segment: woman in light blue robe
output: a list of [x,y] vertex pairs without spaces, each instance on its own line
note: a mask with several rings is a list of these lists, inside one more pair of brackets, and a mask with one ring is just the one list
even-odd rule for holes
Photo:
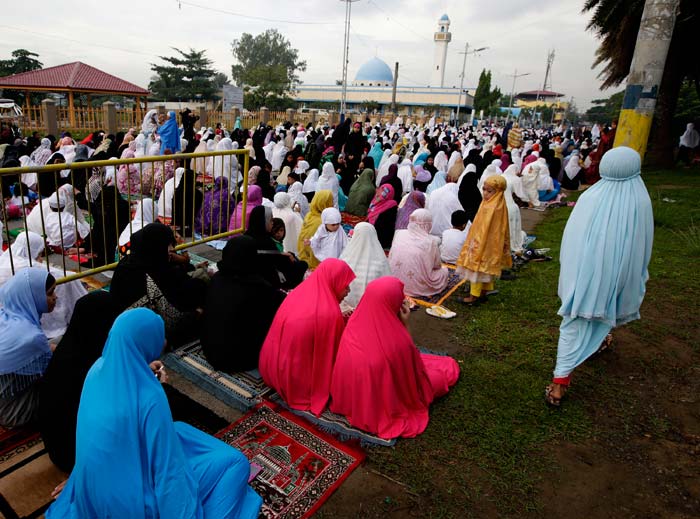
[[184,423],[173,423],[167,399],[158,379],[149,364],[158,358],[164,346],[165,338],[163,320],[156,314],[144,307],[124,312],[117,318],[110,332],[102,355],[91,368],[84,383],[78,414],[76,438],[76,463],[68,481],[55,502],[46,513],[47,519],[100,517],[131,518],[231,518],[256,519],[263,501],[247,484],[250,467],[246,458],[234,448]]
[[558,293],[562,303],[558,312],[562,317],[555,370],[552,384],[546,388],[546,402],[558,406],[568,387],[573,370],[599,349],[612,329],[640,317],[639,310],[644,297],[653,240],[653,218],[651,201],[644,183],[640,175],[641,161],[639,154],[631,148],[618,147],[606,152],[600,163],[601,180],[587,190],[579,199],[568,221],[563,235],[560,256],[561,266]]

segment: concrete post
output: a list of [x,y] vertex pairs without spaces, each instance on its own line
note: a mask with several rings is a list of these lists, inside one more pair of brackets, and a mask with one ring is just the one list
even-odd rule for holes
[[318,111],[315,109],[311,109],[310,112],[310,122],[315,126],[317,122],[318,115]]
[[241,110],[238,108],[233,108],[232,111],[233,123],[235,126],[235,122],[237,118],[241,117],[242,120],[241,114]]
[[104,127],[108,134],[116,134],[118,130],[117,126],[117,122],[116,103],[108,101],[103,103],[102,102],[103,113]]
[[197,111],[197,115],[199,116],[199,120],[198,123],[195,123],[195,128],[203,126],[208,126],[208,122],[207,111],[205,106],[200,106]]
[[330,126],[337,125],[339,121],[339,116],[337,112],[333,110],[329,110],[328,113],[328,123]]
[[47,134],[58,136],[58,128],[57,111],[55,101],[51,99],[45,99],[41,101],[42,109],[42,115],[46,128]]
[[624,97],[614,146],[628,146],[638,151],[643,158],[645,154],[659,89],[672,36],[680,0],[646,0]]
[[260,110],[260,119],[262,123],[267,124],[269,120],[269,109],[265,107],[261,107]]
[[296,110],[292,108],[288,108],[290,109],[286,109],[286,120],[292,123],[296,123]]

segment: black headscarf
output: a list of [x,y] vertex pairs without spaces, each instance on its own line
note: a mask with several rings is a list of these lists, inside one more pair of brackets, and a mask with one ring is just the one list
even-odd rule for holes
[[467,215],[468,220],[473,222],[482,200],[481,194],[477,184],[479,178],[477,172],[470,172],[465,174],[459,187],[458,196],[459,201]]
[[122,198],[115,186],[103,186],[96,200],[90,204],[91,212],[94,222],[90,234],[92,246],[92,251],[96,256],[93,260],[93,267],[101,266],[114,261],[114,252],[118,244],[118,238],[121,231],[130,220],[130,210],[129,203]]
[[40,386],[39,403],[39,422],[44,444],[53,463],[65,472],[70,473],[75,461],[75,442],[78,410],[83,383],[91,366],[100,357],[110,329],[118,314],[110,293],[99,290],[85,295],[76,302],[70,322],[65,333],[52,356]]
[[191,229],[195,215],[200,212],[204,197],[201,191],[196,188],[196,175],[194,171],[190,169],[186,169],[180,182],[174,192],[172,204],[173,225],[178,226],[182,235],[187,235]]

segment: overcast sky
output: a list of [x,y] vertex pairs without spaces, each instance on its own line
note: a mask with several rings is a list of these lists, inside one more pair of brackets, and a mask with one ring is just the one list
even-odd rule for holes
[[[279,29],[299,51],[308,66],[301,79],[306,83],[331,84],[342,76],[343,28],[345,5],[341,0],[272,0],[239,2],[227,0],[151,0],[122,3],[75,0],[35,0],[31,2],[14,2],[0,22],[0,57],[7,58],[13,49],[22,48],[37,52],[46,67],[79,60],[147,88],[151,74],[150,66],[161,55],[172,55],[170,47],[206,49],[216,68],[230,76],[232,57],[229,43],[244,32],[256,34],[273,27]],[[588,108],[590,100],[611,95],[615,90],[600,92],[597,71],[591,69],[597,42],[593,34],[584,30],[589,17],[580,14],[581,0],[498,0],[490,2],[471,0],[360,0],[352,5],[349,82],[362,63],[376,55],[393,67],[394,61],[400,62],[399,85],[424,87],[429,81],[434,49],[433,34],[437,29],[437,20],[445,12],[451,19],[452,42],[449,48],[445,80],[446,86],[458,86],[462,63],[461,51],[468,40],[471,48],[490,47],[478,56],[468,56],[465,86],[475,86],[482,68],[492,69],[495,86],[510,94],[513,70],[531,75],[517,79],[516,91],[533,90],[542,86],[548,49],[557,50],[552,73],[552,89],[574,98],[579,108]]]

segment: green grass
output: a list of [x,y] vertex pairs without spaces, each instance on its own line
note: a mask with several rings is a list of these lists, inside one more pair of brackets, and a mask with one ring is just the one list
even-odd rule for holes
[[[425,433],[416,439],[399,441],[395,449],[371,450],[370,463],[382,472],[405,483],[425,500],[425,516],[436,517],[537,514],[542,505],[538,493],[538,482],[552,470],[545,446],[556,441],[579,442],[597,435],[624,439],[640,428],[661,436],[671,427],[662,415],[622,389],[623,382],[605,377],[605,366],[595,363],[585,364],[562,410],[549,410],[543,403],[543,388],[550,379],[555,358],[559,323],[557,289],[559,269],[558,259],[561,236],[571,208],[553,209],[536,229],[536,247],[551,247],[552,262],[532,264],[522,270],[517,281],[499,283],[500,294],[481,307],[460,310],[455,329],[463,351],[456,356],[462,370],[459,384],[431,409],[431,422]],[[656,231],[646,303],[642,319],[629,327],[641,341],[658,341],[670,333],[680,340],[695,341],[700,303],[700,277],[696,273],[698,227],[691,222],[700,222],[700,173],[660,171],[644,174],[654,206]],[[620,419],[615,430],[601,430],[593,420],[593,401],[604,402],[610,413]],[[645,309],[652,305],[673,309],[674,325],[655,319],[644,319]],[[652,364],[639,369],[655,369]]]

